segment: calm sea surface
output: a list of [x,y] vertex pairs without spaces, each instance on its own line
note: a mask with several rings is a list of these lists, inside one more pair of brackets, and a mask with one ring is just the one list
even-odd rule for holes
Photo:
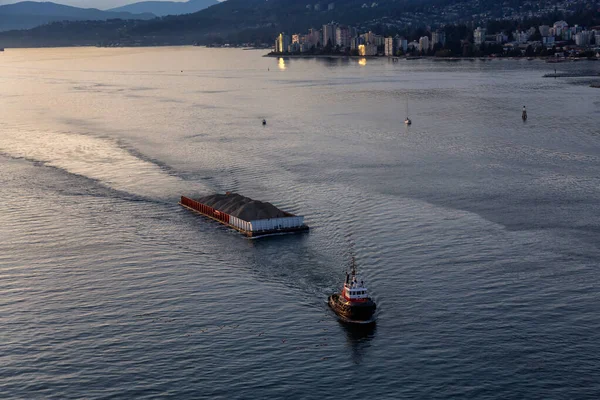
[[[466,61],[456,62],[367,60],[278,60],[254,51],[190,48],[6,50],[0,57],[0,398],[179,399],[322,399],[342,396],[355,399],[598,399],[600,388],[600,90],[588,87],[592,78],[541,78],[548,72],[600,72],[600,63],[547,64],[537,61]],[[311,233],[251,241],[178,206],[179,195],[199,195],[230,190],[264,200],[306,217]],[[378,322],[373,329],[355,330],[339,323],[326,304],[326,297],[340,286],[352,254],[378,305]],[[407,98],[413,126],[403,125]],[[524,124],[519,115],[526,104],[530,118]]]

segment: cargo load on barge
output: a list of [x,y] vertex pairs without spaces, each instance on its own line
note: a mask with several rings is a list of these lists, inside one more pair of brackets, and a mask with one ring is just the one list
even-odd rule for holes
[[235,193],[228,192],[224,194],[217,194],[201,197],[196,200],[182,196],[179,204],[236,230],[251,238],[263,236],[307,231],[309,227],[305,225],[303,216],[297,216],[279,209],[270,203],[258,201]]

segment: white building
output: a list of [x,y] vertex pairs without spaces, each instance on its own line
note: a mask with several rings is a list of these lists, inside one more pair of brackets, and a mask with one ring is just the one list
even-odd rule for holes
[[397,46],[396,42],[393,37],[386,37],[385,39],[385,43],[384,54],[387,56],[394,56],[397,52]]
[[333,46],[335,46],[336,42],[336,36],[335,38],[336,32],[336,26],[333,24],[325,24],[327,25],[323,25],[322,31],[323,35],[323,39],[322,46],[324,47],[328,45],[329,44]]
[[473,34],[474,38],[474,44],[476,45],[480,45],[485,42],[486,34],[487,29],[479,27],[474,30]]
[[526,32],[520,31],[516,30],[518,31],[513,32],[514,41],[520,44],[526,44],[529,38],[529,34]]
[[351,42],[350,44],[351,37],[350,28],[349,28],[345,26],[338,26],[336,29],[336,36],[335,45],[341,47],[339,48],[345,49],[351,47]]
[[554,36],[562,36],[563,31],[567,29],[569,25],[568,24],[567,22],[563,21],[558,21],[553,24]]
[[538,28],[542,37],[546,37],[550,36],[550,26],[546,25],[542,25]]
[[428,37],[426,36],[424,36],[419,39],[419,51],[424,52],[425,52],[429,49],[430,45],[429,46],[430,41]]
[[436,44],[440,44],[441,46],[445,46],[446,42],[446,36],[444,31],[437,29],[439,30],[432,31],[431,34],[432,35],[430,44],[432,49]]
[[581,46],[586,46],[590,44],[591,35],[591,31],[581,31],[575,35],[575,41],[576,45]]
[[285,33],[280,33],[276,39],[275,44],[275,52],[278,53],[283,53],[288,51],[291,43],[290,38],[289,36],[284,34]]

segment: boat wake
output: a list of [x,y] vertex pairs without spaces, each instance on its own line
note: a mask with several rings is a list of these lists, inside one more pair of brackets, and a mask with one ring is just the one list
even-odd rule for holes
[[69,173],[88,178],[112,189],[140,196],[156,199],[168,199],[185,192],[205,192],[209,188],[199,183],[185,181],[163,166],[138,156],[121,145],[115,140],[68,132],[49,132],[16,128],[18,129],[6,129],[4,134],[0,137],[0,152],[9,157],[26,159],[63,170]]

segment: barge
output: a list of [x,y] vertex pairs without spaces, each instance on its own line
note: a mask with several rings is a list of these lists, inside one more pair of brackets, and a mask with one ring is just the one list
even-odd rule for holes
[[217,194],[201,197],[196,200],[181,195],[180,205],[236,230],[251,238],[266,236],[303,232],[309,231],[309,227],[305,225],[303,216],[297,216],[279,209],[270,203],[258,201],[232,192],[228,192],[224,194]]

